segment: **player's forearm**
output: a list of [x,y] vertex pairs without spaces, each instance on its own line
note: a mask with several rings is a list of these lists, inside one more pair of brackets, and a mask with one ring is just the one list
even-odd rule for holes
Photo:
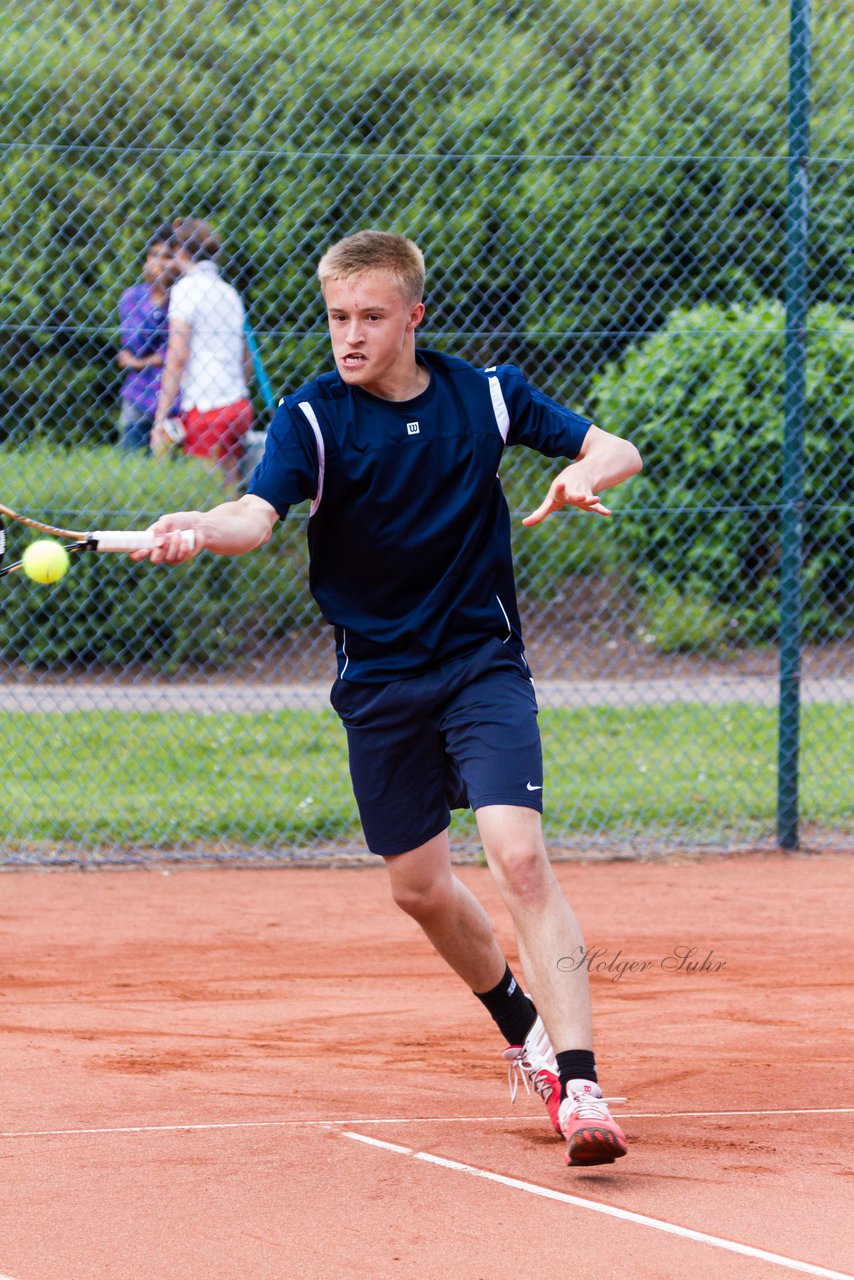
[[639,450],[630,442],[594,427],[590,429],[595,435],[574,466],[582,471],[589,480],[592,490],[596,492],[612,488],[640,472],[643,465]]
[[[194,511],[175,512],[160,517],[151,527],[155,546],[131,554],[134,560],[150,559],[153,564],[168,563],[181,563],[206,550],[218,555],[238,555],[247,553],[264,544],[270,539],[278,514],[273,506],[255,495],[245,495],[238,500],[224,503],[206,512]],[[185,531],[193,531],[196,536],[188,542]]]
[[235,501],[227,502],[202,514],[199,527],[205,549],[220,555],[238,555],[247,553],[263,545],[270,540],[276,515],[269,505],[250,494]]

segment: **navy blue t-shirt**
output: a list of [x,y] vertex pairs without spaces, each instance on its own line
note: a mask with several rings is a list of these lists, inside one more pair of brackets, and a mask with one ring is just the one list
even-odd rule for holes
[[387,401],[345,383],[336,371],[323,375],[281,401],[269,431],[265,452],[247,490],[268,501],[283,518],[290,506],[307,500],[312,503],[308,528],[310,588],[326,620],[335,627],[339,675],[347,681],[382,682],[417,674],[499,637],[521,653],[522,643],[511,555],[509,512],[497,474],[505,445],[526,445],[549,457],[577,457],[591,423],[530,386],[517,368],[507,365],[481,370],[460,359],[419,348],[417,358],[432,374],[427,390],[406,402]]

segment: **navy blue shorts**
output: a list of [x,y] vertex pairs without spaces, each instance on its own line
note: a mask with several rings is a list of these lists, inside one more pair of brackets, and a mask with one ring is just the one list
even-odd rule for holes
[[496,639],[486,643],[480,650],[421,675],[380,685],[336,680],[329,698],[347,730],[351,777],[368,848],[381,856],[397,855],[420,846],[449,827],[451,809],[500,804],[524,807],[542,812],[542,756],[534,688],[525,660]]

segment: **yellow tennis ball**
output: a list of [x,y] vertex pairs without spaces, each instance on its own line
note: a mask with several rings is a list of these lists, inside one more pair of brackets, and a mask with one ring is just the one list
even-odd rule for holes
[[34,542],[27,547],[22,558],[22,567],[26,575],[36,583],[51,584],[60,580],[68,570],[70,562],[68,553],[62,545],[52,540],[45,539]]

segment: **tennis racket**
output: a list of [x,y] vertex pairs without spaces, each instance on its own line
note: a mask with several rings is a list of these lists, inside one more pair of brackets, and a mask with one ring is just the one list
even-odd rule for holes
[[[81,532],[58,527],[23,515],[0,503],[0,578],[20,570],[23,562],[19,560],[6,566],[3,562],[7,546],[6,532],[3,517],[63,541],[66,551],[71,554],[87,551],[114,553],[127,553],[138,550],[148,550],[154,547],[154,536],[150,531],[116,530],[104,530]],[[184,530],[181,535],[188,550],[192,550],[195,545],[195,534],[193,530]]]

